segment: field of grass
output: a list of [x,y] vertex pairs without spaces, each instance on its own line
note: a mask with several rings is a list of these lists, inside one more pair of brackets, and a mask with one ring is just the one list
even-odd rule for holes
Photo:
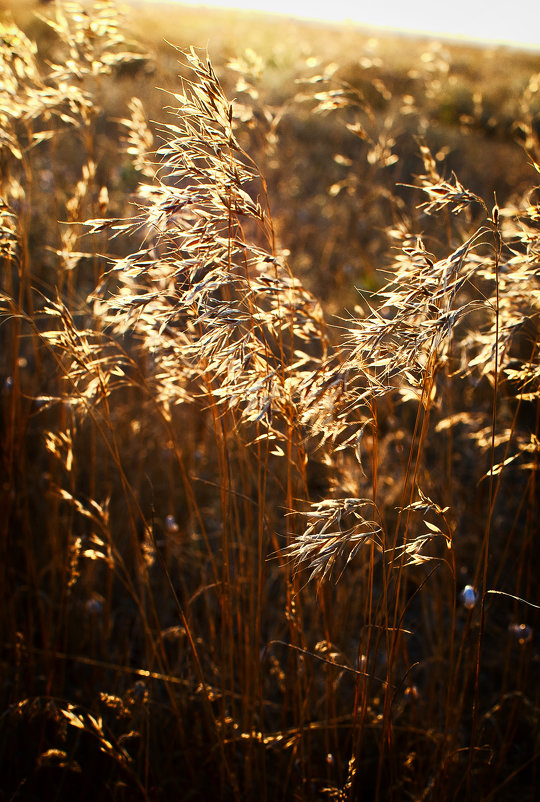
[[1,2],[0,103],[0,454],[0,800],[250,801],[383,800],[534,802],[540,788],[539,515],[537,474],[540,455],[540,54],[395,37],[249,16],[141,4],[122,11],[113,2],[33,4]]

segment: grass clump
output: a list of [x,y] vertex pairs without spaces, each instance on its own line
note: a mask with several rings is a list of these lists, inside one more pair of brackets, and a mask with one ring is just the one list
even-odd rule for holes
[[[178,77],[168,82],[164,113],[154,123],[143,99],[153,66],[141,49],[127,44],[115,5],[99,1],[90,8],[59,2],[48,16],[47,61],[14,21],[4,21],[2,53],[2,463],[2,697],[0,771],[6,798],[165,799],[493,799],[536,798],[540,701],[536,676],[539,389],[538,86],[531,76],[515,102],[511,133],[525,152],[513,186],[470,186],[443,143],[444,134],[476,153],[481,98],[454,114],[479,114],[475,125],[441,111],[452,60],[432,46],[410,67],[405,85],[367,42],[360,67],[303,56],[287,98],[264,84],[265,62],[254,50],[233,56],[226,71],[194,47],[176,51]],[[519,145],[505,141],[500,152],[515,154]]]

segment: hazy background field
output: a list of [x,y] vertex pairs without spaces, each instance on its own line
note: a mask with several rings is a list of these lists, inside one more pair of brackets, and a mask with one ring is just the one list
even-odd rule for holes
[[0,368],[1,372],[0,625],[0,799],[181,800],[535,800],[539,786],[538,516],[540,267],[540,53],[252,14],[139,2],[118,11],[115,4],[35,3],[2,3]]

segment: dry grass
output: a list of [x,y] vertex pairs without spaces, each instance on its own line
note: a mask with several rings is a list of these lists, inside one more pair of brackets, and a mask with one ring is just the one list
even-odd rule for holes
[[290,94],[277,97],[275,77],[265,83],[266,57],[247,50],[217,72],[205,53],[189,47],[175,53],[181,77],[167,83],[166,114],[153,123],[143,96],[148,90],[151,60],[126,40],[116,6],[103,0],[86,13],[75,3],[58,3],[48,14],[47,63],[15,22],[4,21],[1,59],[2,397],[1,575],[2,608],[2,714],[0,718],[0,799],[512,800],[535,800],[538,783],[538,529],[540,252],[538,74],[530,75],[490,126],[500,131],[499,154],[523,153],[511,176],[467,183],[465,154],[445,151],[444,132],[474,157],[489,120],[478,89],[467,119],[439,119],[452,86],[452,61],[438,46],[420,52],[403,85],[368,41],[358,64],[333,64],[310,53],[288,67],[296,81]]

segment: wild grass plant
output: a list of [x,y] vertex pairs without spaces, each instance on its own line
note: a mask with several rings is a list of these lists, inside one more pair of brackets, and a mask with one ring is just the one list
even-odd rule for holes
[[[135,88],[150,79],[149,57],[126,41],[115,5],[101,0],[88,7],[58,2],[49,16],[48,62],[14,21],[3,21],[0,118],[2,125],[2,511],[1,518],[2,714],[0,720],[1,799],[511,800],[536,798],[539,760],[538,609],[539,310],[539,74],[530,75],[514,99],[512,125],[503,124],[523,151],[519,185],[485,194],[448,168],[439,117],[453,67],[437,47],[427,48],[402,87],[373,53],[352,66],[302,59],[290,98],[265,97],[264,60],[252,50],[234,56],[221,77],[205,53],[190,47],[176,52],[180,75],[162,98],[167,113],[153,124]],[[358,292],[344,267],[336,284],[317,295],[331,260],[357,245],[361,253]],[[294,129],[307,150],[332,164],[306,167],[305,186],[327,181],[324,192],[300,190],[306,155],[290,160]],[[458,121],[465,148],[486,111],[478,96],[469,119]],[[321,241],[320,261],[286,247]],[[321,230],[312,235],[312,211],[319,206]],[[371,269],[386,246],[382,276]],[[110,92],[124,104],[110,114]],[[332,315],[347,293],[347,309]]]

